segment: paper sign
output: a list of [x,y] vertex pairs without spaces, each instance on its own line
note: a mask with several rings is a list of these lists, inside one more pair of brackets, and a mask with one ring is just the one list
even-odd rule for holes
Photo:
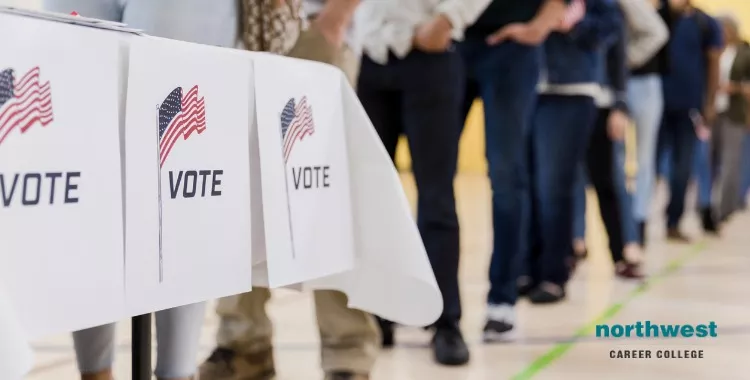
[[0,378],[10,380],[18,380],[23,379],[32,366],[33,353],[23,332],[23,328],[17,316],[16,311],[11,304],[6,292],[2,289],[3,285],[0,282],[0,338],[0,374]]
[[256,80],[256,103],[263,192],[263,213],[265,225],[269,285],[276,287],[298,283],[352,269],[354,253],[349,171],[341,98],[340,82],[343,80],[338,70],[328,65],[264,54],[253,54]]
[[348,294],[349,306],[376,314],[382,317],[405,325],[422,326],[431,324],[441,315],[443,306],[441,294],[438,287],[422,241],[413,218],[398,175],[372,124],[352,88],[342,80],[342,98],[351,175],[356,259],[354,269],[348,272],[305,283],[307,289],[336,289]]
[[252,63],[249,57],[218,48],[144,36],[132,42],[130,53],[126,142],[127,151],[126,180],[127,195],[126,276],[128,311],[135,314],[173,307],[249,291],[251,287],[250,150],[250,119],[254,103],[252,95]]
[[119,137],[121,93],[121,46],[130,36],[116,33],[0,13],[0,35],[13,37],[0,39],[0,185],[0,276],[7,285],[8,295],[30,339],[49,334],[69,331],[115,321],[122,317],[123,296],[123,215],[120,142]]

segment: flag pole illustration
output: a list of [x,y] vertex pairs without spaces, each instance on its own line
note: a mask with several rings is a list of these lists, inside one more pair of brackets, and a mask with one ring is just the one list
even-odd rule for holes
[[157,140],[158,144],[157,155],[158,172],[159,232],[159,282],[162,283],[164,278],[163,273],[164,268],[163,261],[163,203],[161,185],[161,175],[165,162],[178,140],[187,140],[193,133],[202,134],[206,128],[205,105],[204,98],[199,96],[199,88],[195,84],[184,97],[182,87],[175,88],[157,108]]
[[285,106],[280,117],[281,122],[282,151],[284,163],[284,175],[287,205],[287,209],[292,247],[292,257],[296,260],[296,251],[294,243],[294,234],[291,211],[288,181],[287,164],[293,148],[296,142],[303,140],[305,136],[312,135],[315,130],[312,114],[312,110],[307,102],[307,98],[303,96],[297,104],[294,98],[290,99]]
[[[159,224],[158,233],[158,243],[159,265],[159,283],[163,283],[163,260],[162,229],[162,215],[163,211],[162,194],[161,164],[160,149],[157,149],[158,180],[158,201],[159,211],[158,220]],[[160,112],[161,104],[156,106],[157,127],[160,125]],[[157,143],[160,143],[160,128],[156,128],[157,138]]]

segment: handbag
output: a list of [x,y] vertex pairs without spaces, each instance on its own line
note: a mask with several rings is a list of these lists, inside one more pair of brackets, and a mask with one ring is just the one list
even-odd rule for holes
[[301,0],[242,0],[242,40],[247,50],[269,52],[277,54],[285,54],[289,52],[296,42],[303,27],[303,18],[301,14]]

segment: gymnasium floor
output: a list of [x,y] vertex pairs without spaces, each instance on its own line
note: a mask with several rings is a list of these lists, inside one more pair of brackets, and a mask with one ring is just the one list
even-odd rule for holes
[[[750,301],[747,296],[750,283],[750,212],[736,217],[726,229],[722,240],[698,239],[690,247],[664,243],[661,223],[653,223],[650,233],[652,244],[648,254],[648,272],[653,275],[646,287],[613,279],[604,233],[595,210],[595,199],[590,199],[588,212],[590,259],[578,272],[569,287],[569,299],[560,305],[534,308],[525,302],[520,302],[521,340],[513,344],[485,345],[480,342],[480,331],[483,325],[483,303],[487,287],[486,276],[490,242],[489,185],[484,176],[466,174],[459,177],[457,191],[462,229],[463,252],[461,272],[464,313],[463,327],[472,352],[471,364],[466,367],[449,369],[433,365],[428,347],[429,335],[418,329],[404,328],[398,331],[396,349],[382,354],[372,380],[495,380],[516,378],[596,380],[637,379],[749,379],[750,374]],[[276,324],[277,367],[280,373],[279,380],[313,380],[319,378],[317,340],[310,296],[279,290],[270,306],[270,312]],[[646,320],[666,324],[717,322],[719,337],[712,339],[628,339],[614,340],[598,339],[581,331],[584,326],[600,323],[633,323]],[[28,380],[64,380],[77,378],[72,344],[68,336],[57,336],[35,343],[38,363]],[[614,349],[649,349],[704,350],[704,359],[609,359],[609,352]],[[117,379],[130,379],[129,323],[121,323],[117,368]],[[209,311],[203,330],[202,355],[206,355],[212,347],[217,318]],[[695,237],[700,238],[695,217],[691,215],[686,224]],[[413,194],[411,177],[404,177],[409,194]],[[661,188],[657,204],[661,207],[666,192]]]

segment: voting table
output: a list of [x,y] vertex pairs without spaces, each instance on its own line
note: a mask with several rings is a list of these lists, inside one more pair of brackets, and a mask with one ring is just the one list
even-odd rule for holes
[[121,24],[73,16],[0,8],[0,41],[0,194],[0,242],[0,333],[1,337],[0,379],[19,379],[32,367],[30,341],[52,334],[64,333],[132,318],[133,379],[151,378],[151,314],[162,310],[246,292],[257,286],[300,290],[331,289],[347,293],[350,306],[408,325],[430,325],[442,312],[442,299],[397,174],[368,117],[341,71],[329,65],[265,54],[193,44],[149,36]]

